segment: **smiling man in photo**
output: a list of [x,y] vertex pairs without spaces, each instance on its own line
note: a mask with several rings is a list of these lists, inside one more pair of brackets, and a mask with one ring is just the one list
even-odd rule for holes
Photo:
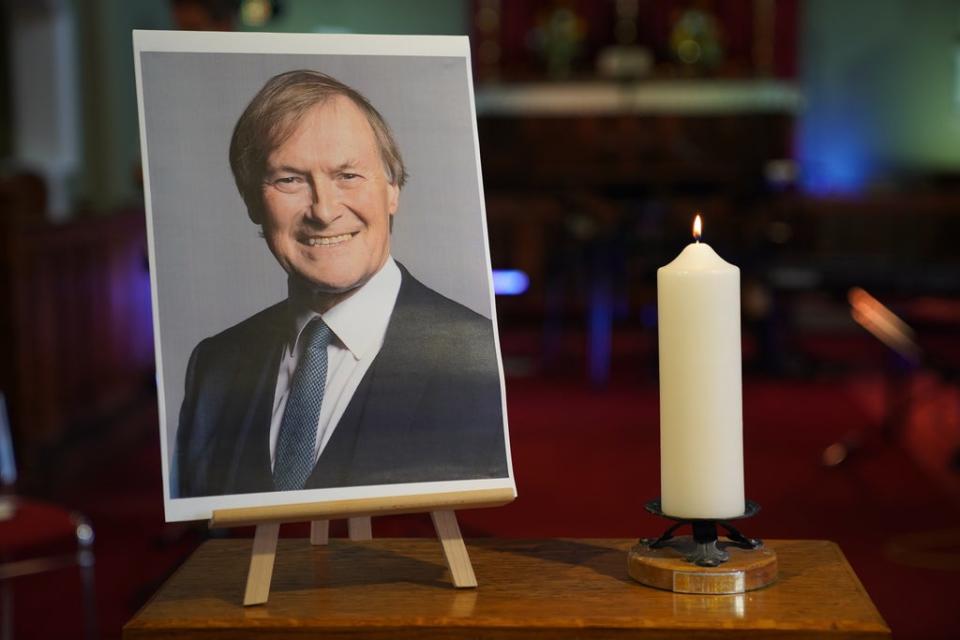
[[[499,372],[491,321],[423,285],[391,256],[391,232],[407,172],[387,122],[361,94],[323,73],[301,69],[274,76],[255,96],[237,122],[230,145],[230,166],[251,220],[259,226],[268,248],[289,277],[286,299],[198,344],[190,358],[176,439],[176,498],[270,491],[507,477],[507,469]],[[413,212],[440,216],[444,212]]]

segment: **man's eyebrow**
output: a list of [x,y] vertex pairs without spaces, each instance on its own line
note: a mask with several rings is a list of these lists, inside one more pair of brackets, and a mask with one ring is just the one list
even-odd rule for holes
[[[310,173],[308,170],[290,165],[286,165],[272,166],[268,165],[266,169],[267,174],[280,172],[301,174],[306,175]],[[354,160],[347,160],[332,168],[332,173],[335,173],[357,168],[361,164]]]
[[360,163],[355,160],[349,160],[342,162],[333,169],[333,173],[339,172],[350,169],[354,169],[358,167]]
[[305,170],[297,167],[289,165],[271,166],[268,164],[266,174],[281,172],[288,173],[294,173],[306,175],[309,172]]

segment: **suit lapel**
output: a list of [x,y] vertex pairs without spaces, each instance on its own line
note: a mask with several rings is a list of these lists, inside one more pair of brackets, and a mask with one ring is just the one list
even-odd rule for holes
[[262,333],[250,339],[239,354],[234,380],[230,387],[228,419],[236,428],[230,430],[230,437],[218,443],[218,452],[223,452],[214,462],[222,471],[223,493],[243,493],[273,490],[269,448],[269,437],[277,375],[281,356],[287,341],[286,322],[287,314],[281,309],[262,328]]
[[381,349],[365,375],[321,456],[306,487],[347,486],[361,484],[363,479],[389,471],[394,461],[390,457],[399,451],[388,443],[401,440],[408,430],[429,378],[429,372],[412,370],[421,350],[424,332],[429,330],[429,320],[423,316],[426,310],[421,303],[418,284],[402,265],[398,263],[402,277],[400,289]]

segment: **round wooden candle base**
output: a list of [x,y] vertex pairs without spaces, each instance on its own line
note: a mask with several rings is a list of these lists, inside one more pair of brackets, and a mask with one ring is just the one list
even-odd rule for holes
[[776,580],[778,572],[777,558],[774,551],[762,546],[756,549],[745,549],[721,544],[729,554],[729,560],[716,567],[702,567],[688,562],[682,549],[695,544],[690,536],[682,536],[675,539],[676,544],[667,547],[652,549],[644,541],[634,546],[628,553],[628,574],[642,584],[677,593],[706,594],[737,594],[767,586]]

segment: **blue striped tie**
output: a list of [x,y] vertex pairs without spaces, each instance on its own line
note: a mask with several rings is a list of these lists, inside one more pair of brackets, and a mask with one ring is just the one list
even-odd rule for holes
[[308,323],[301,336],[305,346],[294,374],[277,441],[273,472],[274,484],[277,490],[302,490],[315,465],[315,451],[318,422],[323,399],[328,365],[327,348],[332,338],[332,332],[321,318],[317,317]]

